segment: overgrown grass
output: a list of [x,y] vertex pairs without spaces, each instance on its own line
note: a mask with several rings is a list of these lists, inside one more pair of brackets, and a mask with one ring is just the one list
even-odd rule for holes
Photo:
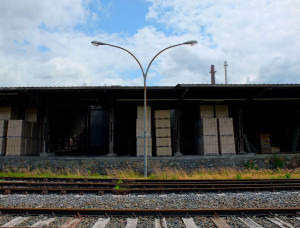
[[191,173],[187,173],[187,172],[183,170],[165,169],[161,170],[159,169],[155,170],[149,177],[151,179],[272,179],[295,178],[300,178],[300,168],[294,169],[239,169],[231,168],[209,169],[205,169],[203,168],[198,170]]
[[68,169],[60,169],[55,171],[48,169],[42,169],[38,168],[33,170],[27,169],[19,169],[15,171],[7,170],[0,172],[0,178],[3,177],[33,177],[54,178],[100,178],[105,179],[109,178],[108,176],[100,174],[95,172],[93,173],[88,170],[78,170],[72,171]]
[[[272,169],[252,169],[246,168],[242,169],[232,168],[208,169],[202,168],[190,173],[184,170],[180,169],[165,168],[163,169],[156,169],[150,172],[148,179],[279,179],[296,178],[300,178],[300,168],[294,169],[284,169],[280,168]],[[101,178],[105,179],[109,178],[124,179],[140,179],[144,178],[142,173],[132,170],[107,170],[105,175],[96,172],[92,172],[87,170],[79,170],[73,171],[65,169],[54,171],[47,169],[42,169],[38,168],[33,170],[23,169],[15,171],[7,170],[0,173],[0,177],[40,177],[49,178],[53,177],[70,178]]]

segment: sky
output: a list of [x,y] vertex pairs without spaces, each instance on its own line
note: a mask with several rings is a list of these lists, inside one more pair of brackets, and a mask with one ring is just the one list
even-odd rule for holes
[[136,56],[145,71],[153,57],[164,48],[191,40],[197,40],[198,44],[194,46],[182,45],[164,51],[153,61],[147,76],[147,86],[174,86],[178,84],[210,84],[210,66],[215,65],[217,84],[225,84],[224,60],[228,62],[227,75],[229,84],[300,83],[300,0],[132,0],[0,0],[0,87],[63,86],[109,86],[113,85],[130,86],[143,86],[142,72],[136,60],[128,53],[123,50],[109,46],[92,46],[91,41],[99,41],[127,49]]

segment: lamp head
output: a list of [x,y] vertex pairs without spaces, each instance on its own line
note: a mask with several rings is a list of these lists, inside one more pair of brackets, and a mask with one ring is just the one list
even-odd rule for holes
[[183,44],[191,45],[192,46],[197,44],[199,42],[195,40],[191,40],[191,41],[184,42]]
[[102,42],[96,41],[92,41],[91,44],[95,46],[105,45],[107,44]]

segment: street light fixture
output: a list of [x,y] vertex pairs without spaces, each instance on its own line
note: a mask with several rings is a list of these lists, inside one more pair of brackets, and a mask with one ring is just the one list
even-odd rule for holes
[[91,44],[93,44],[95,46],[104,46],[104,45],[113,47],[118,48],[125,51],[131,55],[137,62],[139,65],[143,75],[144,83],[144,136],[144,177],[147,177],[147,137],[146,133],[147,129],[147,122],[146,117],[147,119],[146,109],[147,105],[146,88],[146,80],[149,69],[152,63],[158,55],[165,51],[166,50],[175,47],[183,45],[190,45],[192,46],[197,44],[198,43],[196,40],[192,40],[186,42],[175,45],[170,46],[162,50],[155,55],[150,62],[145,72],[140,62],[136,57],[136,56],[126,49],[115,45],[113,45],[98,41],[92,41]]

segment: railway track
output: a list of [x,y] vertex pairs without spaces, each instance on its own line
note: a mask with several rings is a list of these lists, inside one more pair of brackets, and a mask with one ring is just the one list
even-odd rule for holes
[[[0,227],[9,227],[22,225],[27,219],[34,218],[31,223],[24,223],[29,225],[22,227],[80,227],[105,228],[110,222],[118,224],[118,220],[124,221],[125,217],[126,223],[122,227],[133,228],[138,226],[139,220],[143,222],[144,217],[147,217],[147,227],[173,227],[171,223],[183,223],[180,227],[193,228],[199,227],[195,224],[204,221],[211,224],[208,227],[229,228],[238,226],[232,226],[232,222],[245,225],[237,227],[264,227],[257,222],[257,217],[261,217],[259,221],[265,220],[277,227],[292,228],[300,226],[300,218],[298,213],[300,208],[246,208],[224,209],[147,209],[81,209],[59,208],[0,208],[1,216],[5,221],[5,216],[9,215],[10,220],[5,223],[0,225]],[[53,222],[63,220],[55,225]],[[112,225],[111,227],[120,227],[120,224],[116,226]],[[86,222],[89,220],[93,222]],[[84,225],[79,224],[84,223]]]
[[27,194],[33,193],[40,194],[48,194],[52,193],[59,194],[69,194],[67,193],[81,194],[92,193],[101,195],[106,193],[119,194],[124,194],[135,193],[139,194],[164,193],[186,193],[223,192],[236,192],[259,191],[293,191],[300,190],[300,179],[256,180],[158,180],[126,179],[122,180],[112,179],[93,179],[41,178],[8,178],[1,178],[0,185],[0,194],[14,194],[12,193]]

